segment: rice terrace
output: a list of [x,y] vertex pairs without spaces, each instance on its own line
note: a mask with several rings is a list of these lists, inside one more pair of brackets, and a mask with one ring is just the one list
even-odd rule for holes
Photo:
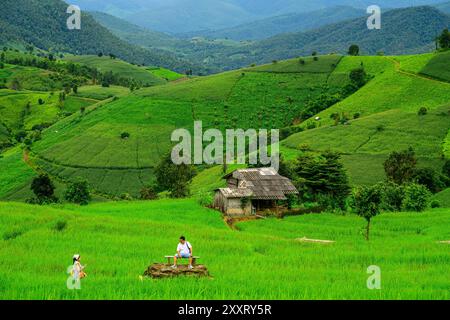
[[[297,4],[283,0],[284,10],[270,6],[265,0],[251,10],[239,0],[214,1],[159,7],[156,0],[142,1],[72,1],[81,7],[81,29],[69,27],[68,3],[58,0],[1,0],[0,23],[0,300],[450,300],[450,2],[423,0],[423,6],[404,5],[409,1],[380,1],[386,8],[380,30],[368,30],[365,1],[323,1],[324,6],[301,0]],[[143,17],[144,13],[159,8],[164,24]],[[187,25],[181,26],[165,12],[178,12]],[[223,139],[231,129],[247,135],[230,139]],[[269,132],[266,140],[248,135],[252,132]],[[192,13],[192,22],[182,12],[198,6]],[[258,7],[265,3],[271,14]],[[182,161],[173,161],[182,152]]]

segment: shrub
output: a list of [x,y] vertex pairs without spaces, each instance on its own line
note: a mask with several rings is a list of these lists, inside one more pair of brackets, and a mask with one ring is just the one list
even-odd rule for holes
[[354,113],[353,118],[353,119],[357,119],[360,118],[360,113],[358,112],[356,113]]
[[120,199],[122,200],[131,201],[133,200],[132,196],[128,193],[123,193],[120,195]]
[[353,69],[350,73],[349,77],[351,81],[351,83],[355,85],[358,88],[360,88],[366,84],[368,77],[366,73],[364,68],[360,67],[362,68]]
[[11,231],[6,231],[3,235],[3,240],[8,241],[8,240],[12,240],[22,235],[25,232],[22,230],[9,230]]
[[403,209],[407,211],[414,211],[419,212],[423,211],[428,207],[430,199],[431,194],[425,186],[413,183],[406,186],[405,189],[405,196],[403,202]]
[[449,180],[450,178],[450,159],[447,159],[442,169],[442,171],[443,175],[447,177]]
[[214,198],[212,193],[210,192],[206,192],[206,191],[199,194],[197,200],[200,205],[206,207],[211,207],[213,206]]
[[414,181],[419,184],[426,186],[431,193],[438,193],[446,188],[446,177],[437,172],[431,168],[420,168],[415,170],[414,177]]
[[55,187],[48,175],[42,174],[32,180],[31,189],[37,198],[29,200],[29,202],[37,204],[43,204],[52,203],[58,201],[54,194]]
[[131,135],[127,132],[122,132],[121,135],[121,139],[128,139],[130,136]]
[[427,108],[425,107],[421,107],[418,112],[419,117],[420,116],[423,116],[427,114],[428,112]]
[[300,59],[299,62],[301,65],[305,65],[305,63],[306,63],[304,59]]
[[38,104],[41,105],[43,105],[45,103],[43,99],[41,98],[38,99]]
[[314,56],[313,60],[316,61],[320,60],[319,59],[319,57],[315,56]]
[[431,208],[440,208],[441,206],[439,201],[435,200],[431,201],[431,205],[430,203]]
[[141,189],[140,194],[142,200],[153,200],[158,199],[158,195],[156,191],[156,188],[152,186],[146,186]]
[[80,181],[82,180],[70,184],[70,185],[66,191],[64,196],[66,201],[74,203],[81,205],[86,205],[91,201],[91,197],[88,184],[87,181]]
[[63,220],[58,220],[53,227],[53,230],[60,232],[64,230],[67,226],[67,221]]

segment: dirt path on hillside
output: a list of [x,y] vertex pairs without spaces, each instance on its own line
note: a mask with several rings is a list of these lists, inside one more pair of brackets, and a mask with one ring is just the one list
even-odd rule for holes
[[435,82],[442,84],[449,84],[449,83],[430,77],[424,75],[411,72],[407,71],[401,69],[401,63],[393,58],[391,57],[385,57],[394,64],[395,70],[397,72],[404,75],[430,81]]

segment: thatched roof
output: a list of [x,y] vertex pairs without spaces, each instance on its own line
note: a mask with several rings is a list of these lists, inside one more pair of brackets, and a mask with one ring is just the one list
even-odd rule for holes
[[257,168],[253,169],[245,169],[237,170],[225,176],[224,179],[230,179],[235,178],[238,182],[238,188],[229,188],[219,189],[226,197],[231,198],[250,197],[257,200],[286,200],[286,195],[291,194],[298,194],[298,191],[289,179],[278,174],[276,170],[272,168]]

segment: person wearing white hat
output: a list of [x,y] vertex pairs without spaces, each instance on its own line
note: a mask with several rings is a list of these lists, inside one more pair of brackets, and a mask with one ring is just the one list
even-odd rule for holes
[[73,277],[75,281],[78,281],[83,278],[86,277],[86,273],[83,271],[85,267],[81,265],[80,260],[81,258],[79,254],[75,254],[73,257]]

